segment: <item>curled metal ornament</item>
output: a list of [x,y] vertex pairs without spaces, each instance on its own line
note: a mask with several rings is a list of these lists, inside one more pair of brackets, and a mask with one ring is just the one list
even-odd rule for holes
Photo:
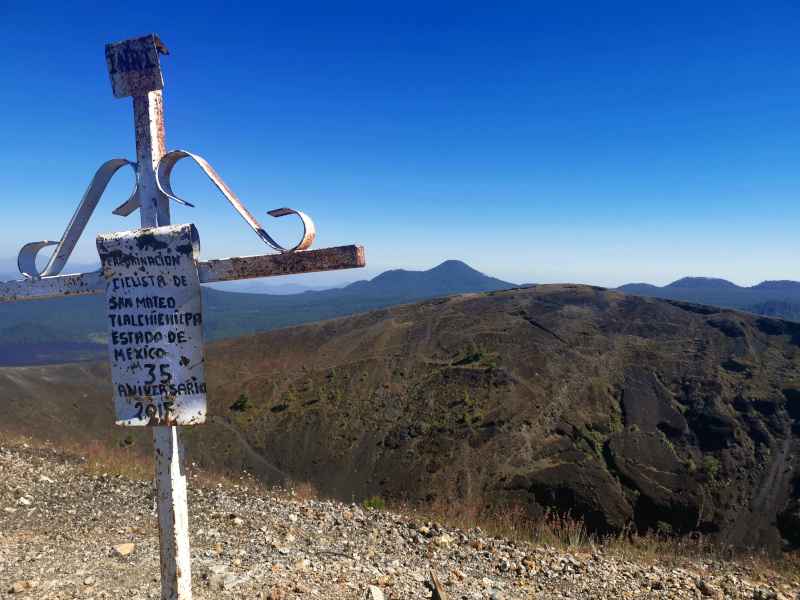
[[284,248],[273,239],[243,205],[214,170],[203,158],[182,150],[174,150],[164,155],[159,162],[157,170],[157,184],[161,192],[170,198],[184,204],[189,204],[174,195],[170,183],[171,172],[176,163],[183,158],[190,157],[197,163],[216,186],[262,240],[270,247],[281,252],[289,252],[308,249],[313,242],[315,237],[315,230],[313,222],[309,216],[301,212],[290,208],[283,208],[270,211],[266,214],[275,217],[279,217],[294,214],[298,215],[302,221],[304,229],[303,237],[297,245],[291,248]]
[[[18,266],[21,274],[28,278],[35,277],[46,277],[58,275],[66,263],[108,184],[113,175],[121,168],[128,165],[136,169],[136,164],[121,158],[115,158],[106,162],[98,169],[79,204],[77,209],[59,242],[51,241],[43,241],[26,244],[21,250],[18,256]],[[36,258],[39,251],[43,248],[56,245],[57,247],[45,268],[40,273],[36,266]],[[138,203],[138,184],[126,203]]]

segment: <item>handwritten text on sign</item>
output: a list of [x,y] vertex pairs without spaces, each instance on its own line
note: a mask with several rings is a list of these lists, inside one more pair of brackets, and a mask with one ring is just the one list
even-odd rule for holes
[[192,224],[186,224],[99,235],[97,245],[107,284],[108,325],[112,380],[118,425],[186,425],[204,423],[206,414],[206,386],[204,372],[202,338],[202,312],[197,264],[199,245],[197,230]]

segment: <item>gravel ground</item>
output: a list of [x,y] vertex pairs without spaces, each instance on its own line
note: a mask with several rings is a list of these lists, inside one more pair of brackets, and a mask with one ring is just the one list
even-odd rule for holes
[[[193,594],[195,598],[320,598],[415,599],[435,596],[431,570],[438,575],[446,599],[573,598],[577,599],[664,598],[800,599],[800,580],[750,579],[742,567],[724,562],[689,560],[639,565],[601,552],[575,553],[487,536],[478,528],[463,531],[351,504],[292,499],[284,494],[266,495],[231,486],[189,490]],[[106,476],[88,476],[59,453],[6,444],[0,447],[0,595],[11,594],[13,598],[159,598],[160,592],[154,484]]]

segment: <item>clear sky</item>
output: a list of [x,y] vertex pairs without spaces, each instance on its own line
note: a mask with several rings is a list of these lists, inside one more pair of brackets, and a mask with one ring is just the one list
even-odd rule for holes
[[[366,246],[366,270],[281,279],[311,285],[366,279],[388,269],[424,270],[456,258],[483,272],[511,282],[573,282],[612,286],[638,281],[662,285],[686,275],[723,277],[744,286],[768,279],[800,279],[800,2],[671,0],[505,2],[425,1],[105,2],[0,0],[0,267],[6,267],[26,242],[60,238],[95,170],[113,156],[135,159],[131,100],[113,98],[104,57],[105,43],[157,32],[171,54],[162,58],[167,149],[185,149],[205,158],[279,243],[294,244],[299,228],[291,218],[271,219],[265,211],[289,205],[310,215],[319,231],[315,248],[356,243]],[[199,227],[203,259],[269,252],[196,166],[184,161],[174,170],[173,189],[197,208],[172,207],[172,223],[193,222]],[[133,173],[119,172],[103,198],[74,255],[74,263],[96,262],[95,234],[138,228],[138,213],[124,219],[109,214],[133,189]]]

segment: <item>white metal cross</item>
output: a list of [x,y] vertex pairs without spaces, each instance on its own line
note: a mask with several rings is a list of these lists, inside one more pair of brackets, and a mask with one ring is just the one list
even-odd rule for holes
[[[59,242],[44,241],[27,244],[19,254],[18,265],[25,279],[0,283],[0,302],[107,292],[108,283],[102,271],[69,275],[60,274],[110,179],[119,168],[130,166],[136,171],[137,185],[131,197],[113,212],[126,217],[139,208],[142,230],[170,226],[169,199],[192,206],[173,194],[170,183],[171,170],[179,160],[189,157],[195,160],[233,206],[262,240],[280,253],[196,262],[199,283],[363,267],[365,263],[363,247],[353,245],[308,251],[314,237],[314,224],[308,216],[296,210],[284,208],[267,213],[275,217],[298,215],[303,222],[304,234],[299,244],[289,249],[279,246],[241,203],[205,160],[182,150],[166,153],[162,98],[163,80],[160,68],[159,54],[169,54],[158,36],[151,34],[107,45],[106,55],[113,92],[116,98],[133,97],[137,159],[135,163],[119,158],[108,161],[97,171],[64,234]],[[180,426],[153,426],[159,523],[162,600],[185,600],[191,598],[191,586],[186,479]],[[47,246],[57,246],[45,269],[39,272],[36,266],[36,254]]]

